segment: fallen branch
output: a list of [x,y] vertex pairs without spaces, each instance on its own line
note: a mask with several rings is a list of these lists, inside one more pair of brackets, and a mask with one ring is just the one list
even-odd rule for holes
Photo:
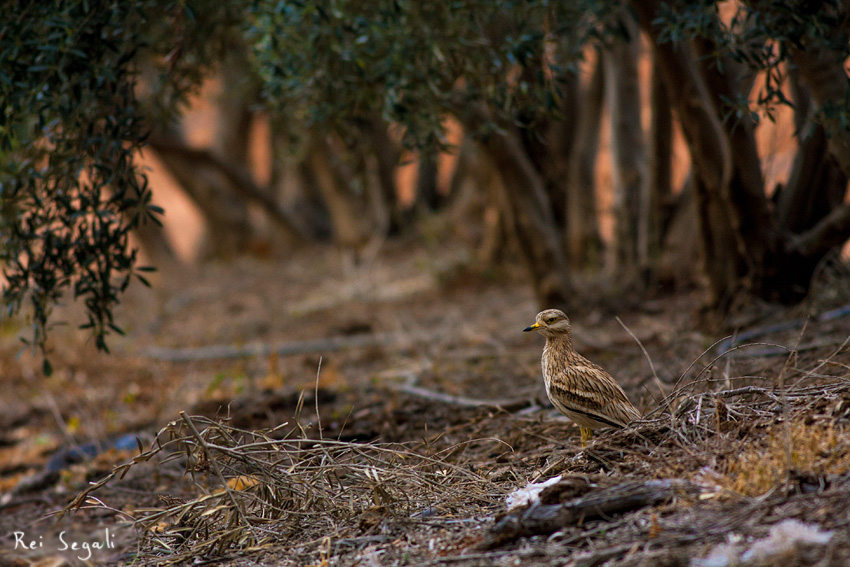
[[628,543],[621,545],[599,549],[577,554],[574,557],[565,567],[593,567],[600,565],[613,558],[625,555],[635,547],[636,543]]
[[533,399],[527,397],[519,398],[506,399],[484,400],[452,395],[406,384],[395,384],[387,386],[392,390],[428,400],[450,405],[464,407],[481,407],[500,408],[508,411],[512,411],[526,407],[534,403]]
[[394,344],[403,344],[405,340],[396,335],[385,335],[364,334],[303,341],[295,341],[272,345],[261,343],[241,346],[227,345],[215,345],[200,347],[172,348],[151,346],[141,349],[140,356],[170,362],[186,362],[264,356],[274,353],[280,356],[287,356],[312,353],[337,351],[356,348],[364,348]]
[[[737,334],[722,341],[716,347],[718,352],[725,352],[736,346],[741,345],[746,341],[770,334],[802,328],[810,319],[820,322],[830,321],[848,316],[850,316],[850,305],[846,305],[841,307],[821,313],[811,318],[802,318],[754,328]],[[787,354],[789,350],[785,349],[781,354]],[[752,354],[748,350],[748,356]],[[815,348],[822,345],[815,345]],[[799,346],[796,350],[800,350]]]
[[520,538],[536,535],[548,535],[567,526],[590,520],[601,519],[670,501],[678,496],[697,497],[702,491],[702,487],[695,483],[679,479],[663,479],[644,482],[631,482],[595,490],[585,495],[562,504],[542,504],[539,499],[528,508],[504,516],[490,529],[485,539],[480,545],[480,549],[492,549]]

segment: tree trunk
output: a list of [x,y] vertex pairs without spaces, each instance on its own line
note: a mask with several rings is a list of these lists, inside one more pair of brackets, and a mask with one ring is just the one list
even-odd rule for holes
[[[701,233],[712,305],[719,307],[741,286],[768,300],[796,301],[807,291],[812,273],[823,254],[850,238],[850,204],[841,204],[850,172],[850,130],[843,126],[837,112],[850,97],[850,84],[843,66],[843,56],[807,38],[802,46],[786,45],[822,114],[819,119],[827,124],[825,133],[804,125],[803,116],[797,116],[800,149],[788,184],[776,194],[776,215],[769,209],[754,134],[754,124],[746,112],[735,120],[719,121],[719,116],[726,114],[725,100],[733,100],[750,89],[749,79],[741,81],[733,63],[724,57],[721,72],[715,57],[716,47],[707,39],[696,39],[691,46],[697,57],[688,51],[686,44],[658,43],[659,31],[652,25],[658,14],[659,0],[632,1],[644,29],[654,40],[656,57],[691,151]],[[822,157],[825,144],[837,165],[832,165]],[[808,101],[802,100],[798,110],[804,112]],[[844,37],[836,45],[848,43]]]
[[350,183],[353,178],[353,174],[341,171],[338,157],[325,135],[317,133],[313,135],[312,142],[307,158],[311,174],[326,206],[332,222],[335,242],[342,248],[359,251],[366,242],[371,234],[368,226],[371,220],[368,208],[362,195],[358,196],[353,193]]
[[253,118],[251,107],[257,101],[259,89],[246,70],[248,63],[244,50],[237,49],[229,52],[222,62],[220,80],[224,86],[216,101],[216,131],[211,147],[216,153],[250,171],[249,155],[251,126]]
[[823,115],[821,119],[825,121],[829,141],[828,145],[830,152],[841,168],[845,176],[850,178],[850,131],[841,121],[837,109],[844,108],[847,100],[850,100],[850,86],[846,72],[843,67],[843,59],[840,53],[828,50],[822,47],[804,45],[803,49],[791,49],[793,60],[798,66],[800,75],[810,90],[812,96]]
[[[774,225],[768,207],[760,161],[755,139],[755,124],[747,112],[741,116],[726,119],[722,123],[731,151],[732,169],[730,181],[722,197],[729,202],[730,220],[732,224],[741,261],[746,263],[744,270],[752,292],[762,296],[771,291],[764,289],[766,266],[775,262],[777,235],[773,229]],[[752,82],[739,79],[735,62],[727,57],[723,59],[723,73],[715,60],[716,46],[706,39],[696,39],[695,50],[701,71],[713,99],[718,117],[728,113],[723,100],[735,100],[741,92],[749,92]]]
[[287,208],[292,211],[295,218],[299,219],[299,224],[304,232],[317,240],[325,242],[332,242],[334,238],[334,226],[330,211],[318,188],[319,182],[314,172],[309,159],[306,158],[296,164],[297,183],[287,189],[284,202],[288,203]]
[[599,143],[599,134],[603,103],[604,79],[602,56],[601,52],[597,52],[597,57],[588,86],[580,95],[575,106],[579,108],[574,142],[567,167],[566,184],[566,244],[571,266],[583,268],[595,264],[600,256],[602,245],[599,229],[595,193],[595,167]]
[[[850,130],[843,123],[838,110],[846,107],[846,102],[850,97],[850,88],[841,53],[819,46],[803,44],[801,49],[793,46],[789,48],[799,76],[816,104],[819,121],[810,123],[799,129],[800,148],[787,185],[778,195],[777,206],[781,228],[786,236],[783,249],[789,261],[783,268],[782,275],[797,287],[791,290],[791,299],[795,299],[807,291],[811,275],[822,257],[831,250],[841,245],[850,238],[850,204],[843,203],[850,174]],[[796,96],[807,99],[806,89],[792,83]],[[843,43],[847,43],[846,30],[835,30]],[[829,149],[829,158],[824,159],[824,149]],[[798,104],[798,111],[808,105]]]
[[509,230],[517,242],[522,258],[526,264],[540,308],[554,307],[569,309],[572,295],[562,244],[542,178],[533,166],[522,146],[519,135],[514,129],[503,135],[492,135],[483,142],[499,172],[502,183],[498,185],[503,192],[503,215]]
[[467,135],[460,145],[445,207],[447,208],[453,231],[463,240],[477,246],[477,260],[485,266],[492,266],[505,259],[507,247],[510,243],[507,239],[502,211],[507,208],[507,204],[502,202],[505,191],[495,185],[502,183],[497,171],[480,145]]
[[700,226],[696,194],[692,173],[687,178],[673,206],[665,228],[657,275],[659,283],[678,289],[699,284],[704,280],[700,267],[704,264],[701,238],[699,229],[694,228]]
[[639,217],[638,237],[639,263],[644,284],[649,285],[658,278],[658,263],[661,256],[664,227],[672,214],[673,195],[672,190],[672,145],[673,123],[669,97],[658,64],[654,61],[652,72],[650,101],[651,111],[649,179],[648,188],[641,203],[644,213]]
[[149,145],[161,155],[167,155],[172,159],[181,159],[191,164],[197,169],[206,169],[216,173],[226,180],[229,188],[239,197],[257,204],[264,210],[282,231],[286,239],[292,243],[296,243],[303,239],[300,233],[290,217],[289,212],[285,210],[277,200],[275,195],[267,188],[258,186],[254,181],[248,169],[226,160],[209,149],[193,148],[180,141],[176,142],[166,138],[160,134],[153,134],[148,139]]
[[[614,234],[614,266],[617,271],[631,274],[636,266],[639,256],[648,257],[648,250],[638,251],[638,219],[649,212],[640,207],[648,192],[648,173],[646,169],[646,154],[641,123],[641,105],[638,63],[640,48],[640,37],[638,29],[629,12],[624,10],[620,17],[621,27],[630,37],[616,39],[606,50],[604,62],[606,93],[606,102],[611,120],[612,169],[614,184],[613,198]],[[644,238],[643,243],[648,245],[648,240]]]
[[291,230],[304,240],[330,241],[332,237],[332,225],[327,208],[315,188],[316,184],[305,158],[294,153],[285,127],[273,120],[270,125],[270,139],[272,158],[270,180],[269,184],[271,196],[279,205],[281,209],[287,211],[292,222]]
[[713,99],[688,44],[659,43],[659,30],[652,24],[658,15],[659,0],[633,0],[632,5],[638,15],[642,27],[652,40],[656,59],[673,106],[676,110],[692,157],[693,179],[699,214],[699,226],[704,254],[704,268],[709,284],[709,305],[715,307],[723,307],[744,283],[747,276],[747,263],[742,255],[740,235],[736,231],[734,204],[730,197],[730,186],[734,170],[732,151],[723,126],[718,117]]
[[424,149],[419,152],[419,163],[418,161],[415,195],[416,208],[424,212],[434,212],[439,206],[439,197],[437,183],[438,179],[437,156],[436,150],[428,149]]
[[567,183],[570,158],[575,148],[581,92],[579,77],[573,74],[569,74],[557,80],[561,89],[558,119],[553,119],[549,125],[538,129],[545,131],[545,139],[542,139],[537,131],[524,133],[523,144],[536,170],[542,173],[546,192],[552,205],[556,225],[565,236],[567,221]]
[[402,205],[399,198],[399,194],[395,179],[395,175],[401,154],[401,150],[396,142],[390,136],[387,123],[377,116],[370,120],[369,131],[372,146],[377,162],[378,167],[377,172],[380,183],[381,195],[389,214],[388,234],[395,234],[402,230],[410,221],[410,214]]
[[[229,186],[231,182],[223,172],[209,167],[198,168],[197,160],[191,159],[190,152],[158,152],[165,165],[180,184],[198,206],[205,218],[207,226],[202,255],[210,257],[226,257],[238,254],[247,248],[254,233],[248,214],[248,208],[245,200],[234,193]],[[216,112],[215,134],[211,146],[211,155],[219,156],[240,171],[250,172],[248,160],[250,126],[252,119],[251,105],[256,101],[257,86],[245,78],[246,57],[244,48],[236,48],[228,53],[222,62],[220,70],[220,79],[224,87],[215,102]],[[178,127],[163,127],[155,136],[161,141],[163,146],[180,146],[190,148]]]
[[826,156],[828,145],[828,138],[821,124],[810,122],[798,133],[799,148],[794,160],[786,185],[780,188],[776,204],[778,223],[784,232],[799,233],[812,227],[842,203],[848,180],[834,160]]
[[[152,136],[152,147],[169,172],[198,207],[202,214],[207,228],[201,254],[204,257],[229,257],[240,253],[247,248],[252,232],[245,201],[237,197],[229,187],[227,181],[221,173],[199,165],[198,161],[183,153],[167,150],[168,146],[179,147],[189,147],[179,128],[166,126]],[[161,140],[162,144],[156,145],[153,140]]]
[[768,274],[777,290],[782,292],[779,298],[788,302],[798,299],[808,291],[812,274],[826,253],[832,248],[841,244],[850,233],[842,231],[840,224],[831,228],[820,227],[812,231],[822,221],[830,217],[830,213],[841,208],[848,180],[838,164],[829,154],[827,136],[822,124],[814,121],[814,113],[807,88],[796,80],[795,73],[790,76],[795,106],[795,122],[797,126],[798,149],[786,185],[777,187],[775,196],[777,224],[785,242],[782,264]]

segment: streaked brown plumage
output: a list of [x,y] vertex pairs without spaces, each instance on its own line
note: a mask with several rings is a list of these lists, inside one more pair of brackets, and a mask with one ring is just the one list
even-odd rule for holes
[[641,416],[614,378],[603,369],[574,351],[572,345],[571,325],[566,314],[556,309],[549,309],[538,314],[534,324],[524,329],[525,332],[536,331],[547,338],[542,357],[542,368],[547,394],[553,405],[563,414],[580,426],[582,447],[586,446],[593,429],[606,426],[623,427]]

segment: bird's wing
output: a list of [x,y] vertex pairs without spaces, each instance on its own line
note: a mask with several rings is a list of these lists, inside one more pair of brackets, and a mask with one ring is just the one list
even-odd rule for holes
[[583,414],[600,422],[615,426],[623,426],[640,417],[620,386],[608,373],[589,361],[587,364],[572,364],[563,368],[564,385],[554,381],[550,384],[550,388],[567,409]]

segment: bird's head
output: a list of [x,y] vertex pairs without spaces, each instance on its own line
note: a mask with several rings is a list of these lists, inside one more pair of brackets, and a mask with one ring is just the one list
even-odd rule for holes
[[525,328],[524,332],[536,331],[544,336],[553,338],[564,335],[569,336],[571,332],[571,327],[569,319],[563,311],[556,309],[549,309],[540,312],[537,316],[534,324]]

